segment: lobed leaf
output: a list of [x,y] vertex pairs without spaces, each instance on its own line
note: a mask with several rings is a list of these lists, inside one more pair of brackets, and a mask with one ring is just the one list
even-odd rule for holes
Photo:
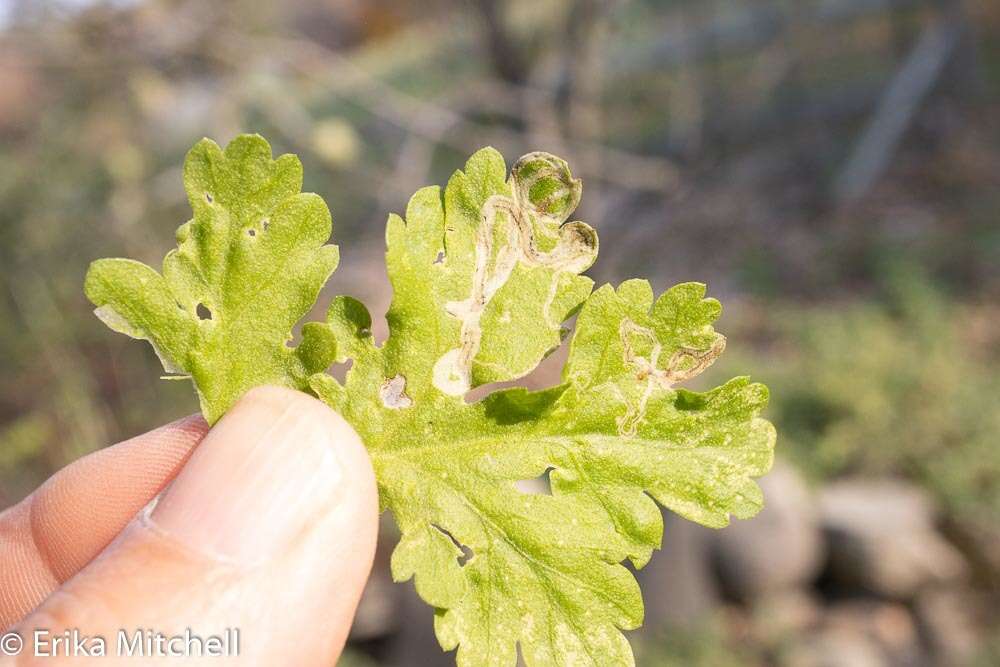
[[[327,237],[330,218],[298,190],[300,173],[286,156],[272,163],[259,138],[240,138],[223,152],[204,141],[189,155],[186,182],[196,215],[161,274],[129,260],[101,260],[88,275],[88,293],[111,328],[151,341],[167,367],[193,376],[208,416],[215,418],[249,386],[269,382],[310,389],[345,416],[364,439],[376,471],[382,506],[393,513],[402,535],[391,559],[394,579],[415,581],[417,591],[435,610],[435,630],[445,650],[457,649],[458,665],[515,665],[518,645],[527,665],[632,665],[635,661],[622,631],[640,626],[643,613],[640,591],[624,560],[641,568],[661,542],[661,505],[713,528],[756,513],[763,499],[754,479],[770,467],[775,436],[772,425],[758,416],[768,400],[766,388],[741,377],[701,394],[677,386],[704,370],[724,351],[725,339],[712,326],[721,309],[699,283],[679,284],[656,299],[647,281],[633,280],[592,291],[592,280],[580,275],[596,258],[598,239],[589,225],[569,220],[582,191],[565,162],[546,153],[530,153],[508,171],[502,157],[492,149],[479,150],[442,190],[424,187],[408,203],[405,217],[390,216],[386,230],[388,274],[393,288],[388,340],[378,347],[371,336],[371,317],[363,305],[350,297],[334,298],[325,323],[309,323],[295,352],[286,346],[293,325],[308,309],[336,262]],[[523,377],[564,340],[566,319],[578,315],[560,385],[541,391],[503,388],[472,404],[465,397],[476,386]],[[264,218],[284,230],[277,241],[242,236]],[[354,360],[343,384],[321,370],[331,361]],[[196,317],[199,302],[214,309],[210,325]],[[543,494],[522,491],[527,480],[549,485]]]
[[96,313],[111,329],[151,342],[168,373],[192,378],[206,418],[212,424],[248,389],[261,384],[275,384],[308,390],[308,376],[327,369],[335,353],[335,338],[327,326],[305,325],[302,342],[296,349],[288,346],[293,325],[313,306],[320,290],[339,263],[337,246],[324,245],[331,235],[331,218],[325,203],[316,194],[301,194],[302,166],[295,155],[284,155],[272,161],[270,145],[261,136],[242,135],[224,149],[206,138],[189,150],[184,166],[184,184],[194,216],[177,230],[178,248],[167,254],[161,273],[132,259],[103,259],[93,263],[86,277],[85,292],[97,308]]

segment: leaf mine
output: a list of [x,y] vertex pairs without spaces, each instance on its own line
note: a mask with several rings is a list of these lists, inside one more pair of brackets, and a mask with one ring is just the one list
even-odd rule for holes
[[[445,308],[448,314],[461,322],[460,346],[446,352],[436,362],[433,373],[435,387],[449,395],[464,395],[472,386],[472,365],[480,347],[482,335],[481,317],[496,294],[509,280],[514,270],[519,264],[529,268],[541,267],[550,271],[548,293],[544,308],[544,318],[555,327],[548,310],[557,295],[561,273],[578,274],[587,269],[596,258],[598,243],[594,230],[582,222],[563,223],[579,202],[581,188],[579,180],[573,179],[563,161],[544,153],[532,153],[521,158],[512,170],[509,195],[499,194],[489,197],[482,206],[475,241],[475,261],[470,295],[466,299],[446,303]],[[509,311],[502,315],[509,322]]]

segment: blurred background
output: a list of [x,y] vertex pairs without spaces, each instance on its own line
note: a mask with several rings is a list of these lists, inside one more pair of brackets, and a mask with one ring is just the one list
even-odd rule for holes
[[[108,331],[93,315],[81,289],[85,268],[97,256],[129,256],[157,265],[189,213],[181,185],[182,155],[202,135],[224,143],[241,131],[261,132],[278,152],[295,151],[305,162],[306,188],[327,198],[343,260],[316,312],[336,293],[353,294],[381,313],[390,298],[382,260],[384,219],[422,185],[442,182],[477,148],[492,143],[511,160],[533,148],[565,156],[586,184],[579,215],[601,233],[602,253],[591,273],[600,283],[647,275],[658,292],[680,280],[703,280],[727,308],[718,327],[730,338],[729,350],[699,386],[746,372],[770,385],[780,460],[763,482],[769,505],[759,517],[716,533],[667,516],[664,549],[642,573],[647,625],[632,635],[640,665],[743,665],[842,666],[1000,665],[1000,1],[974,0],[288,0],[278,4],[242,0],[0,0],[0,509],[13,504],[64,463],[198,408],[187,384],[156,381],[161,369],[149,348]],[[385,567],[395,538],[388,523],[375,570],[342,665],[453,665],[432,638],[430,610],[415,600],[411,584],[391,585]],[[548,361],[527,383],[551,380],[559,364]]]

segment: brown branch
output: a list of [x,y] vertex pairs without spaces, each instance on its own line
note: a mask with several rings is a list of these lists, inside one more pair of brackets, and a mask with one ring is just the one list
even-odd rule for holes
[[485,42],[488,48],[488,55],[497,76],[508,83],[521,84],[528,78],[528,62],[521,50],[517,47],[502,15],[503,0],[469,0],[479,15],[486,34]]

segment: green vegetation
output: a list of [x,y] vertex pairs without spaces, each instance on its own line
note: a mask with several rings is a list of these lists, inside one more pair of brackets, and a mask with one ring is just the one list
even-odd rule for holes
[[767,322],[748,313],[736,327],[741,338],[768,341],[754,356],[735,361],[743,368],[751,368],[774,388],[776,398],[770,411],[783,436],[783,452],[817,481],[853,474],[902,476],[913,480],[935,493],[946,511],[954,517],[986,522],[1000,510],[1000,458],[996,454],[996,435],[1000,430],[1000,363],[996,351],[996,309],[955,305],[932,286],[915,266],[894,266],[881,281],[880,299],[839,304],[836,308],[783,307],[777,315],[769,305]]
[[[757,513],[763,500],[753,479],[770,468],[775,429],[758,415],[767,401],[767,388],[739,377],[703,394],[675,387],[713,364],[726,342],[712,327],[722,308],[697,282],[678,285],[656,298],[644,279],[592,290],[593,281],[580,275],[597,257],[597,235],[586,223],[569,221],[583,190],[563,160],[542,152],[525,155],[508,172],[502,156],[491,148],[475,153],[444,189],[426,187],[412,196],[404,218],[389,216],[386,261],[394,296],[387,317],[390,335],[376,346],[367,309],[351,297],[334,298],[325,323],[306,323],[298,347],[289,348],[294,324],[309,309],[338,260],[335,246],[323,245],[331,232],[329,213],[318,196],[300,194],[301,166],[293,155],[271,160],[271,148],[260,136],[244,135],[224,149],[205,139],[188,154],[183,179],[195,217],[178,230],[179,249],[168,253],[161,273],[131,259],[98,260],[87,274],[86,289],[100,319],[119,332],[150,341],[168,373],[194,381],[207,419],[214,423],[248,388],[265,382],[311,390],[346,417],[366,442],[375,468],[382,506],[393,513],[402,535],[391,561],[395,580],[415,579],[417,591],[435,610],[437,639],[462,665],[515,664],[518,644],[528,665],[631,665],[634,655],[620,630],[639,627],[644,611],[637,583],[621,561],[645,566],[663,536],[659,504],[713,528]],[[473,404],[464,399],[473,387],[524,377],[568,335],[562,323],[579,312],[560,384],[544,390],[502,389]],[[551,493],[524,493],[515,483],[547,476]],[[327,365],[353,360],[343,384],[325,372]]]

